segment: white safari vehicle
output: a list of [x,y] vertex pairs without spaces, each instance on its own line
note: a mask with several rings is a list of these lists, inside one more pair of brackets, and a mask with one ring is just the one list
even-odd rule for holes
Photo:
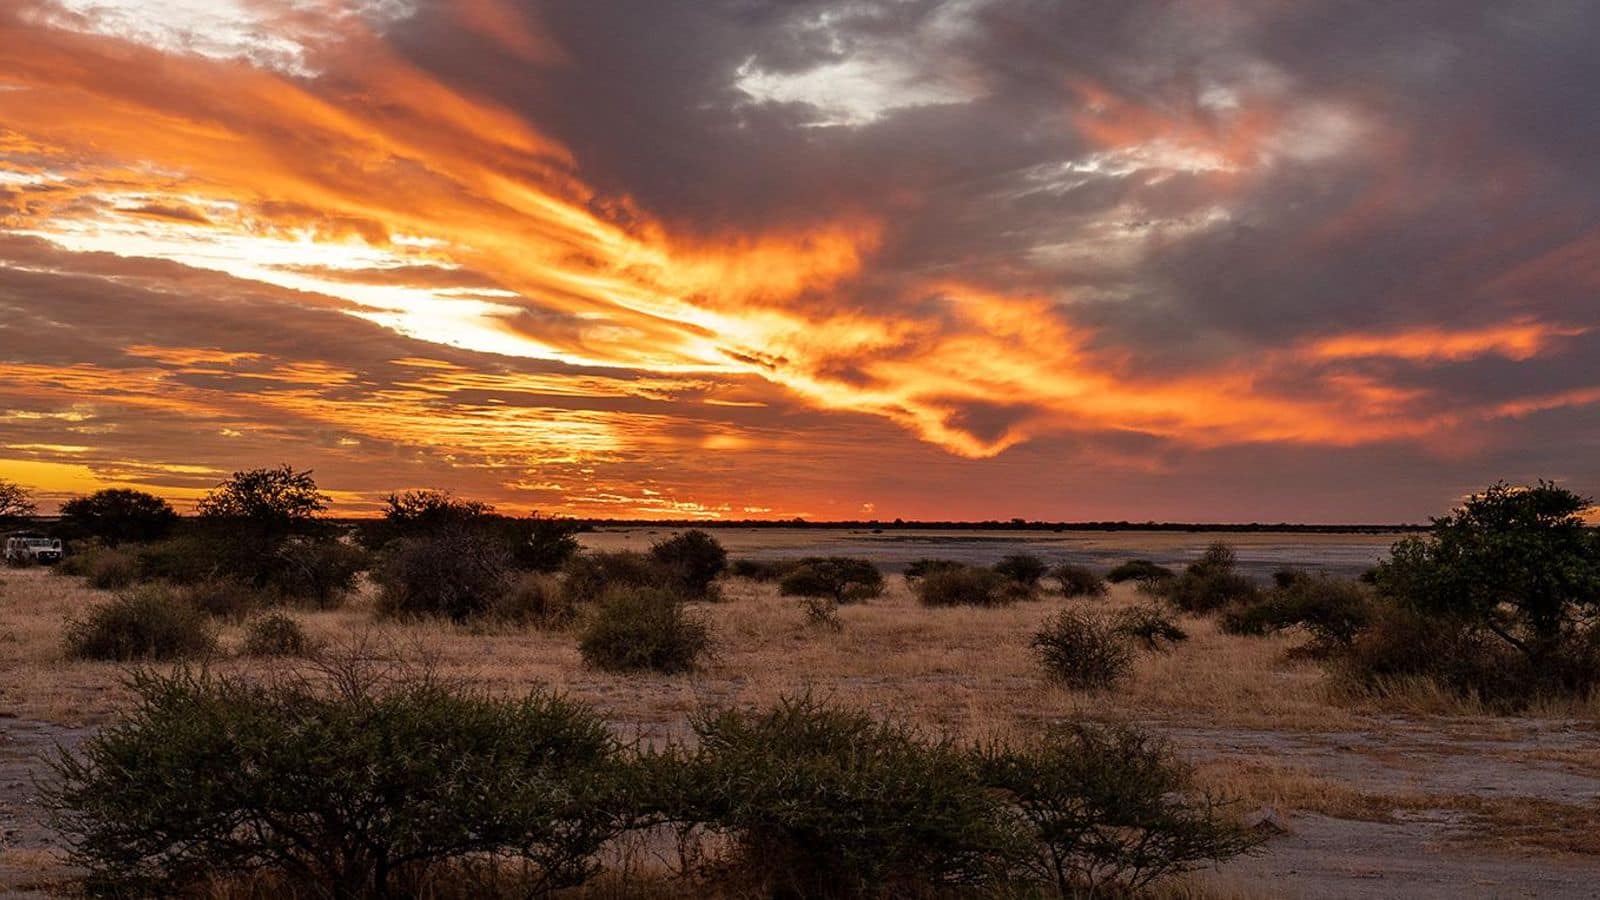
[[4,549],[5,562],[12,565],[26,565],[32,563],[56,563],[62,558],[63,548],[61,540],[35,535],[15,535],[6,538]]

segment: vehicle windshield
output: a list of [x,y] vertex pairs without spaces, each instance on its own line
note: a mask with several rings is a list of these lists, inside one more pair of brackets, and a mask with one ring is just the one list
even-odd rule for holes
[[51,539],[39,538],[29,538],[24,540],[27,547],[34,548],[49,548],[54,546],[55,542]]

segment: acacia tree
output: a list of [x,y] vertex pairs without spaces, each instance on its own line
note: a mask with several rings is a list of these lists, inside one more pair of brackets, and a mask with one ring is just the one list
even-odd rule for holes
[[1583,514],[1594,507],[1591,500],[1543,480],[1535,487],[1514,487],[1501,482],[1472,497],[1448,515],[1434,520],[1427,538],[1407,538],[1394,545],[1391,558],[1376,569],[1375,582],[1384,595],[1422,614],[1445,617],[1491,634],[1524,657],[1534,675],[1546,684],[1561,676],[1568,650],[1579,648],[1588,636],[1586,624],[1600,615],[1600,533],[1585,525]]
[[110,547],[125,541],[146,541],[158,539],[166,535],[178,519],[178,515],[164,499],[148,493],[131,489],[113,488],[69,500],[61,506],[62,521],[75,533],[100,539]]
[[0,525],[8,525],[26,518],[34,514],[36,507],[28,490],[15,482],[0,478]]
[[329,498],[320,492],[310,470],[297,472],[286,463],[279,466],[236,472],[199,501],[196,511],[202,519],[246,527],[258,534],[268,537],[280,537],[311,530],[317,514],[325,510]]

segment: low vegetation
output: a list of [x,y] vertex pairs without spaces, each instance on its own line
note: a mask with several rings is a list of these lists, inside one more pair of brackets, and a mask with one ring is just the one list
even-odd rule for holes
[[382,615],[401,618],[438,617],[461,623],[482,616],[513,587],[509,555],[503,545],[473,530],[456,528],[444,530],[429,536],[397,539],[389,543],[373,576],[380,588],[377,607]]
[[297,620],[283,613],[270,613],[248,622],[241,651],[244,655],[254,657],[303,657],[312,655],[316,648],[315,642],[307,635]]
[[988,568],[960,565],[932,567],[913,583],[912,588],[919,602],[923,605],[932,607],[951,606],[997,606],[1016,602],[1020,597],[1014,583]]
[[1145,559],[1135,559],[1119,564],[1107,573],[1106,580],[1114,584],[1118,584],[1130,581],[1141,583],[1158,582],[1175,577],[1173,570]]
[[1247,605],[1256,601],[1258,589],[1253,580],[1238,571],[1235,552],[1228,544],[1218,542],[1212,545],[1180,575],[1173,578],[1144,582],[1153,593],[1166,599],[1182,611],[1201,615],[1214,613],[1231,606]]
[[207,616],[168,587],[149,585],[129,590],[87,611],[83,618],[66,623],[65,652],[70,658],[122,662],[176,660],[204,655],[213,652],[216,646],[215,632]]
[[1174,646],[1190,639],[1188,634],[1161,606],[1146,604],[1121,610],[1114,615],[1114,629],[1131,640],[1142,649],[1153,652],[1166,652]]
[[1050,570],[1048,565],[1037,556],[1023,553],[1005,556],[991,567],[995,572],[1025,591],[1031,592],[1037,589],[1041,580]]
[[693,670],[710,648],[710,631],[701,619],[687,611],[679,595],[672,591],[657,588],[618,586],[606,593],[590,612],[581,633],[579,649],[585,663],[599,669],[618,672],[647,671],[670,674]]
[[1064,596],[1070,598],[1080,597],[1097,598],[1105,596],[1107,592],[1105,581],[1092,570],[1085,566],[1073,564],[1061,564],[1050,573],[1057,581]]
[[1066,608],[1055,614],[1034,636],[1032,645],[1040,663],[1050,678],[1069,688],[1088,690],[1108,690],[1114,688],[1130,674],[1135,655],[1132,639],[1113,616]]
[[1117,895],[1252,849],[1258,840],[1234,824],[1161,744],[1136,729],[1067,724],[1021,742],[968,745],[842,706],[800,697],[762,709],[709,710],[694,717],[695,747],[656,751],[620,744],[590,707],[540,690],[519,698],[492,697],[418,673],[396,673],[342,658],[293,667],[265,680],[240,680],[187,670],[132,675],[137,702],[75,752],[61,752],[46,800],[91,894],[188,894],[267,879],[278,895],[351,897],[419,896],[441,881],[495,883],[501,895],[539,896],[593,880],[615,841],[666,830],[678,836],[683,856],[708,863],[681,869],[685,893],[815,897],[971,895]]
[[885,587],[883,576],[875,564],[865,559],[841,557],[810,557],[798,561],[797,566],[782,578],[779,589],[781,595],[810,598],[826,598],[839,605],[862,602],[882,595]]
[[727,552],[715,538],[701,530],[690,530],[656,543],[650,549],[649,557],[671,581],[678,585],[686,597],[705,598],[711,593],[713,581],[727,568]]

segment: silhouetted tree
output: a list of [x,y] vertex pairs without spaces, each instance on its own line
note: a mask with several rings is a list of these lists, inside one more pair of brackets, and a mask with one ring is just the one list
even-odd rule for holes
[[13,525],[35,513],[36,507],[28,490],[17,483],[4,479],[0,479],[0,527]]
[[69,500],[61,506],[62,521],[72,534],[98,538],[111,547],[123,542],[138,542],[154,540],[164,537],[178,520],[178,515],[164,499],[148,493],[131,489],[111,488]]

